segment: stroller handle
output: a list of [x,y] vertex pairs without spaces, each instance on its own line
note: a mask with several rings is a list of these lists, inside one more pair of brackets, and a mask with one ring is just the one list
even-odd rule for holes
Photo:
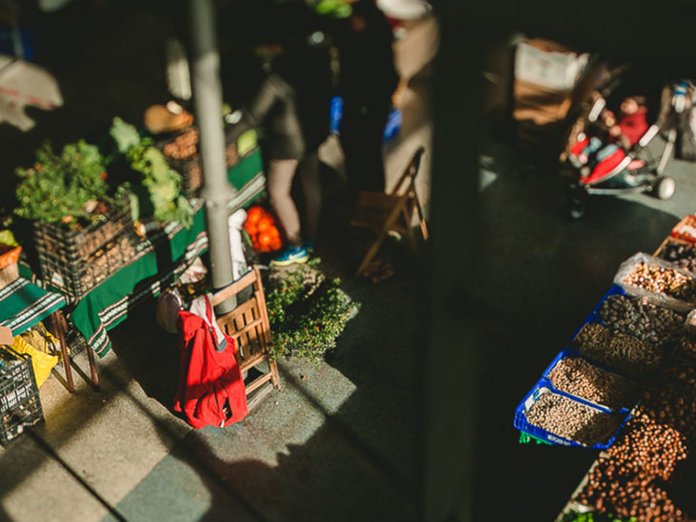
[[641,148],[645,148],[654,138],[658,134],[660,130],[659,126],[653,123],[643,135],[638,142],[638,144]]

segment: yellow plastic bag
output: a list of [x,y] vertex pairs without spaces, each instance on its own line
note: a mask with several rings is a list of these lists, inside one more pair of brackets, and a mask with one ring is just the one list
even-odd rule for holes
[[58,361],[58,357],[39,350],[35,348],[24,339],[22,335],[14,336],[12,348],[19,353],[27,354],[31,356],[32,366],[37,386],[41,386],[48,377]]
[[60,343],[58,339],[46,329],[43,323],[39,322],[29,330],[21,334],[24,340],[36,349],[44,353],[58,356],[59,362],[63,356],[60,350]]

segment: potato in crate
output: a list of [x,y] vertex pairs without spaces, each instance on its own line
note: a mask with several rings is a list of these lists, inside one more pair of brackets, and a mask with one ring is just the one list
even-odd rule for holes
[[73,299],[80,299],[101,282],[133,259],[137,239],[134,233],[133,223],[129,199],[125,198],[114,202],[102,219],[83,228],[67,229],[58,224],[50,224],[34,222],[34,240],[38,254],[42,278],[48,283]]
[[5,346],[0,346],[0,444],[5,444],[12,440],[22,433],[25,427],[37,424],[44,421],[43,413],[31,363],[31,359],[29,355],[20,354]]

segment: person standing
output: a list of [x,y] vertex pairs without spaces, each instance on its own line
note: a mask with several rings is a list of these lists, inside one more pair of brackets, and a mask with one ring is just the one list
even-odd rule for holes
[[[232,140],[247,128],[254,127],[263,129],[262,151],[268,164],[266,177],[270,203],[286,236],[287,248],[272,260],[272,265],[284,265],[307,262],[318,230],[321,201],[318,148],[330,133],[329,109],[331,89],[331,75],[328,50],[315,30],[318,24],[304,2],[289,2],[265,12],[254,36],[264,42],[260,48],[266,57],[267,74],[253,96],[244,104],[240,112],[240,121],[228,131],[228,140]],[[298,174],[304,198],[304,224],[292,195],[293,181]]]
[[384,163],[382,153],[384,131],[392,106],[392,96],[398,85],[399,77],[395,67],[392,45],[393,39],[392,28],[374,0],[359,0],[351,2],[352,14],[334,24],[334,39],[339,57],[339,92],[343,100],[343,113],[339,138],[344,152],[348,194],[354,200],[360,190],[384,191],[385,185]]

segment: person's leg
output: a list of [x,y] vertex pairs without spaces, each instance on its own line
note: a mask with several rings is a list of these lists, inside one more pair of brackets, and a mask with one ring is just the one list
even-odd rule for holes
[[300,220],[299,215],[291,194],[292,182],[298,163],[295,159],[270,160],[267,177],[267,185],[271,207],[275,213],[286,235],[289,245],[294,246],[300,246],[302,242],[300,232]]
[[299,174],[304,198],[305,234],[305,238],[312,242],[315,241],[318,231],[322,199],[321,187],[319,173],[319,162],[318,151],[315,150],[304,157],[298,166],[298,170]]

